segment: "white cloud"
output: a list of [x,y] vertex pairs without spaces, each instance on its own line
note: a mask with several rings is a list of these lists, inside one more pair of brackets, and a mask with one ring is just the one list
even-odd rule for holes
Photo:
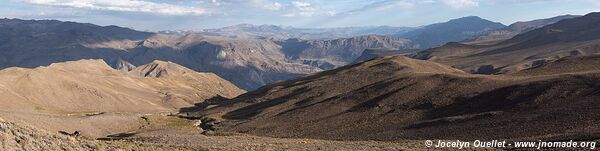
[[310,3],[297,1],[292,1],[292,5],[297,8],[304,8],[311,7],[311,4]]
[[600,1],[596,0],[587,0],[587,2],[592,3],[592,4],[600,6]]
[[[51,6],[62,7],[66,7],[86,9],[96,10],[115,11],[131,12],[154,13],[166,15],[204,15],[208,13],[204,9],[195,7],[182,6],[170,4],[153,2],[140,0],[23,0],[26,2],[32,4]],[[217,0],[213,0],[214,4],[219,2]]]
[[279,10],[283,7],[282,6],[281,4],[277,2],[272,2],[274,3],[268,3],[263,5],[263,8],[269,10]]
[[330,16],[334,16],[338,14],[337,13],[336,11],[327,11],[326,14]]
[[282,16],[290,17],[297,16],[310,17],[314,15],[317,11],[317,10],[311,3],[305,2],[296,1],[292,1],[291,4],[292,5],[295,10],[296,8],[297,13],[291,14],[286,14]]
[[394,9],[398,8],[401,10],[405,10],[412,9],[418,6],[418,5],[425,4],[435,3],[435,1],[433,0],[379,0],[381,1],[377,1],[367,4],[355,9],[347,11],[346,13],[349,14],[373,10],[380,11],[385,11]]
[[293,13],[287,13],[289,14],[284,14],[281,16],[288,17],[294,17],[297,15]]
[[415,3],[414,2],[406,1],[393,1],[393,2],[388,4],[379,6],[373,9],[381,11],[388,10],[389,10],[393,8],[397,8],[406,9],[414,8],[415,7]]
[[211,0],[210,2],[215,6],[221,6],[222,5],[219,0]]
[[266,10],[275,11],[281,10],[284,7],[281,3],[270,0],[199,0],[202,2],[206,3],[211,4],[214,6],[219,7],[219,9],[213,10],[210,11],[227,11],[227,9],[229,9],[252,8],[250,7],[258,8]]
[[457,9],[465,9],[474,7],[478,7],[479,6],[479,2],[476,0],[444,0],[444,3],[452,8]]

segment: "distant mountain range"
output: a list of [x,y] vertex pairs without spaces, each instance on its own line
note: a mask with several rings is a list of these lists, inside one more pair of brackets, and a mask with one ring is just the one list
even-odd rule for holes
[[[247,90],[252,90],[269,83],[325,70],[329,70],[355,62],[366,49],[397,50],[394,54],[414,53],[420,49],[455,41],[460,41],[487,32],[506,28],[504,25],[476,17],[465,17],[444,22],[416,28],[382,26],[372,27],[324,28],[316,29],[244,24],[217,29],[202,30],[198,32],[163,32],[168,34],[145,32],[114,26],[107,26],[50,20],[34,20],[0,19],[0,68],[17,67],[33,68],[53,63],[83,59],[103,59],[116,69],[129,70],[156,60],[170,61],[184,66],[196,71],[213,72],[240,87]],[[526,28],[520,26],[514,28]]]
[[0,68],[15,67],[25,67],[30,68],[47,65],[53,63],[83,59],[103,59],[113,67],[128,70],[155,60],[171,61],[197,71],[208,72],[213,72],[242,88],[250,90],[275,81],[288,79],[348,64],[358,57],[364,49],[375,47],[392,47],[397,49],[412,48],[413,44],[407,40],[375,35],[327,40],[303,40],[295,42],[291,40],[260,39],[250,38],[233,38],[222,36],[210,36],[198,34],[180,35],[168,35],[144,32],[113,26],[104,27],[95,25],[49,20],[34,20],[4,19],[0,22]]
[[342,38],[348,38],[366,35],[390,35],[396,38],[407,39],[413,41],[418,48],[428,48],[444,44],[448,42],[460,41],[490,31],[506,27],[507,26],[474,16],[450,20],[447,22],[434,24],[420,27],[395,27],[389,26],[355,27],[333,28],[305,28],[285,27],[273,25],[260,25],[242,24],[215,29],[207,29],[195,31],[159,31],[159,33],[172,34],[198,34],[219,36],[223,36],[233,38],[244,38],[267,39],[281,40],[292,39],[315,40],[326,40]]
[[215,29],[191,30],[187,31],[183,30],[168,31],[170,30],[162,31],[158,31],[158,33],[165,34],[178,34],[182,35],[187,34],[197,34],[221,36],[233,38],[246,38],[269,39],[282,40],[294,38],[309,40],[321,40],[328,39],[349,38],[357,36],[370,35],[374,34],[379,35],[388,35],[405,33],[413,29],[412,27],[394,27],[390,26],[354,27],[328,28],[299,28],[286,26],[266,25],[238,24],[238,25],[231,26]]

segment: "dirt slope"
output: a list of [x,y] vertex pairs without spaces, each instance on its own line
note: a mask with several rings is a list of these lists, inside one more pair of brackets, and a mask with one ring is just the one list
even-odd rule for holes
[[559,59],[555,61],[551,62],[532,68],[513,73],[513,75],[539,75],[541,76],[546,75],[563,74],[584,73],[591,72],[595,72],[600,70],[600,55],[590,55],[592,56],[571,57],[567,57]]
[[[112,112],[153,112],[173,110],[182,107],[219,95],[226,97],[234,97],[243,92],[228,82],[211,73],[198,73],[179,66],[166,70],[160,70],[165,73],[173,72],[178,75],[155,78],[145,78],[120,72],[111,68],[101,60],[83,60],[79,61],[53,64],[47,67],[41,67],[33,69],[17,68],[11,68],[0,71],[0,86],[3,90],[1,94],[3,99],[2,108],[6,110],[58,113],[103,111]],[[133,74],[155,64],[149,64],[134,70]],[[188,71],[188,74],[176,73],[180,70]],[[170,67],[171,63],[161,62]]]
[[238,132],[277,137],[288,137],[355,140],[443,139],[497,139],[501,138],[514,139],[582,139],[597,138],[600,129],[597,125],[599,110],[593,107],[599,105],[596,100],[600,98],[599,72],[566,75],[546,76],[494,76],[472,75],[444,65],[400,57],[385,57],[331,71],[324,72],[293,80],[273,84],[235,98],[231,103],[212,104],[219,106],[188,114],[203,117],[208,121],[216,119],[214,130],[225,132]]
[[[139,67],[130,73],[117,70],[110,67],[103,60],[81,60],[62,63],[56,63],[46,67],[40,67],[32,69],[22,68],[9,68],[0,71],[0,114],[4,119],[12,121],[23,121],[38,127],[54,131],[63,130],[85,130],[86,135],[101,136],[125,129],[135,128],[138,124],[140,114],[167,112],[176,112],[179,108],[192,106],[196,103],[218,96],[230,98],[245,92],[229,82],[211,73],[198,73],[174,64],[160,61]],[[138,76],[139,72],[149,66],[160,67],[164,66],[167,68],[154,68],[167,76],[151,77]]]

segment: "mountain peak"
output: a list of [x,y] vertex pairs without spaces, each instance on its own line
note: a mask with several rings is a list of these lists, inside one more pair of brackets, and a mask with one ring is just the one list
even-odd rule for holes
[[135,65],[134,65],[127,61],[120,58],[118,59],[114,62],[113,67],[114,68],[118,70],[125,71],[127,72],[132,70],[135,69]]
[[452,20],[474,20],[476,19],[479,20],[486,20],[478,16],[466,16],[464,17],[459,18],[455,19]]
[[456,18],[458,19],[453,19],[445,23],[451,23],[449,24],[456,23],[462,24],[479,23],[496,24],[498,26],[505,26],[505,25],[501,23],[495,22],[482,18],[478,16],[465,16],[467,17]]
[[171,64],[171,62],[169,61],[155,60],[154,59],[151,63],[151,64],[166,65]]
[[155,60],[150,63],[140,66],[132,70],[132,74],[137,75],[144,77],[156,77],[156,78],[168,76],[183,75],[189,73],[194,73],[194,71],[192,70],[177,64],[170,62],[163,61],[159,60]]

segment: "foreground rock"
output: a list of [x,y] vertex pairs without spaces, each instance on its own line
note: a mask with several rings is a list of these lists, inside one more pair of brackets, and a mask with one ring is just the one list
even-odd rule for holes
[[91,140],[91,139],[80,137],[75,137],[53,133],[27,126],[10,122],[7,122],[0,120],[0,144],[0,150],[194,150],[194,148],[179,146],[160,144],[162,145],[156,144],[132,142],[101,141]]

